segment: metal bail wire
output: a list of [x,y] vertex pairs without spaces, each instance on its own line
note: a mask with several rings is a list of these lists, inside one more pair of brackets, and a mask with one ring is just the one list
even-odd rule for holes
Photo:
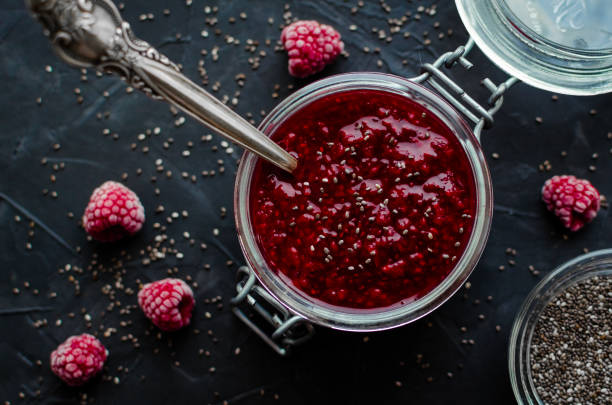
[[433,63],[426,63],[421,66],[422,74],[409,80],[418,83],[427,83],[471,121],[475,124],[473,132],[479,141],[482,130],[490,128],[493,124],[493,116],[502,106],[504,93],[519,80],[515,77],[511,76],[499,85],[494,84],[489,78],[482,79],[482,84],[492,93],[487,101],[488,107],[484,107],[473,98],[454,81],[439,69],[444,65],[448,70],[458,63],[468,71],[474,66],[466,57],[475,45],[474,39],[470,38],[465,45],[459,46],[456,50],[447,52],[442,55]]
[[[241,266],[238,270],[237,295],[230,301],[233,306],[233,313],[281,356],[287,355],[291,347],[301,344],[311,338],[314,333],[314,326],[301,316],[293,315],[267,292],[264,288],[257,284],[257,280],[252,270],[246,266]],[[242,310],[239,305],[245,303],[250,307],[275,329],[271,334],[265,331]]]

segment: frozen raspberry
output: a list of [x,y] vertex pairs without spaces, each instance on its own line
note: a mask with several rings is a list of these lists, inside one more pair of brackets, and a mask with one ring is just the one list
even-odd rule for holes
[[138,293],[138,303],[145,314],[152,322],[156,326],[165,331],[172,331],[177,330],[189,324],[195,303],[192,290],[185,282],[179,279],[169,278],[146,284]]
[[281,34],[281,41],[289,57],[289,71],[291,75],[301,78],[320,72],[328,64],[334,61],[337,56],[343,51],[344,47],[340,34],[331,26],[319,23],[313,20],[306,21],[297,21],[285,27]]
[[51,370],[66,383],[71,386],[81,386],[101,371],[108,355],[108,351],[97,338],[89,334],[83,334],[76,336],[72,336],[58,346],[50,355]]
[[141,229],[145,219],[144,209],[137,195],[125,186],[119,183],[111,181],[107,181],[93,191],[91,197],[82,219],[84,228],[94,239],[104,242],[110,242],[118,240],[125,236],[134,234]]
[[576,231],[580,229],[595,218],[600,207],[600,195],[596,188],[592,186],[588,180],[578,179],[574,176],[568,175],[555,176],[547,180],[542,189],[542,199],[547,204],[547,209],[559,217],[565,227],[572,231]]

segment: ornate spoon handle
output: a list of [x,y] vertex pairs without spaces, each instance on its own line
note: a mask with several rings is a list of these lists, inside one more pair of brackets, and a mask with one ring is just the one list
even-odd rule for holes
[[184,76],[176,65],[146,42],[134,37],[129,24],[122,19],[118,10],[111,0],[26,0],[26,4],[45,29],[45,33],[51,40],[54,48],[59,57],[69,64],[78,67],[93,67],[118,74],[128,83],[135,88],[141,90],[154,99],[165,100],[231,140],[288,172],[292,172],[297,165],[297,160],[232,110]]

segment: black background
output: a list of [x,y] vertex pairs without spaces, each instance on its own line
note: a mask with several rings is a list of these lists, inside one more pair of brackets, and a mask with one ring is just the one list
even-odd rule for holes
[[[444,403],[488,404],[514,402],[507,371],[507,346],[512,320],[521,302],[542,275],[585,250],[610,247],[610,218],[606,209],[585,229],[573,235],[561,228],[539,200],[542,183],[553,174],[571,174],[591,180],[604,195],[612,194],[612,169],[610,96],[551,98],[551,94],[520,84],[510,91],[493,129],[484,133],[483,146],[490,165],[495,195],[495,214],[487,249],[470,279],[471,289],[463,289],[436,312],[414,324],[394,330],[363,335],[318,328],[314,339],[287,358],[277,356],[230,312],[236,267],[243,262],[233,223],[233,184],[240,150],[227,154],[216,134],[210,143],[199,139],[210,132],[189,118],[178,128],[167,105],[127,91],[125,85],[112,77],[97,78],[91,68],[84,83],[79,72],[58,61],[38,25],[28,15],[20,0],[3,0],[0,5],[0,250],[0,400],[14,403],[67,403],[81,401],[101,403],[285,403],[289,404]],[[219,81],[218,98],[241,91],[236,111],[259,122],[261,109],[268,111],[292,91],[320,77],[350,71],[380,71],[414,77],[419,65],[465,42],[467,38],[452,1],[437,2],[437,13],[414,18],[419,6],[433,4],[389,0],[390,14],[376,1],[369,1],[354,14],[355,1],[295,1],[281,2],[260,0],[211,2],[172,0],[129,0],[123,14],[137,33],[184,67],[184,73],[199,83],[198,60],[203,59],[212,85]],[[133,238],[112,246],[88,242],[78,220],[93,189],[107,179],[120,180],[123,173],[129,175],[124,182],[140,196],[148,215],[143,231]],[[297,80],[287,75],[285,54],[273,51],[287,10],[295,17],[330,23],[341,32],[349,55],[310,80]],[[195,280],[196,309],[191,327],[174,334],[158,334],[135,306],[138,283],[162,278],[176,265],[178,277]],[[69,389],[49,371],[48,355],[67,336],[85,331],[100,335],[110,327],[118,331],[101,339],[111,353],[103,376],[80,389]],[[487,75],[498,83],[505,76],[476,49],[470,56],[477,68],[467,74],[456,68],[449,73],[471,93],[484,96],[479,80]],[[161,244],[183,252],[183,260],[172,254],[144,266],[143,257],[157,234],[154,222],[167,226],[168,239]],[[372,27],[389,31],[388,18],[399,18],[409,10],[413,15],[388,44]],[[257,51],[266,50],[257,70],[252,70],[248,59],[257,56],[244,50],[248,38],[259,41]],[[38,225],[30,229],[30,220],[18,207],[24,208],[69,245],[70,250]],[[162,131],[139,140],[138,135],[157,126]],[[239,88],[234,77],[241,72],[246,74],[245,87]],[[185,209],[189,214],[168,223],[166,218]],[[204,5],[220,5],[217,13],[205,14]],[[138,21],[142,13],[154,13],[153,21]],[[188,158],[181,155],[190,140],[194,145]],[[549,173],[537,169],[546,159],[551,163]],[[156,172],[155,160],[163,159],[164,173]],[[197,176],[195,183],[181,177],[182,172]],[[210,16],[219,19],[214,28],[205,23]],[[218,174],[204,178],[200,172],[214,169]],[[542,272],[539,277],[530,274],[529,264]],[[214,46],[219,46],[217,62],[210,56]],[[78,105],[75,87],[80,89],[84,101]],[[229,210],[226,219],[219,216],[222,205]],[[225,172],[220,174],[217,159],[223,159]],[[239,45],[228,43],[228,35],[241,41]],[[381,53],[363,53],[364,45]],[[111,300],[121,304],[107,312]],[[506,254],[507,248],[516,249],[516,257]],[[175,140],[167,150],[163,145],[170,138]],[[196,242],[191,247],[184,231]],[[474,344],[463,344],[461,339],[473,339]],[[81,288],[75,296],[75,279]],[[165,212],[155,213],[160,203]],[[106,284],[112,293],[102,293]]]

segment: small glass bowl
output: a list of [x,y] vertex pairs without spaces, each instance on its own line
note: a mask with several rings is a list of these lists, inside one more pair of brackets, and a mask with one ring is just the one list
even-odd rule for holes
[[531,374],[530,353],[532,336],[540,314],[551,300],[567,288],[583,280],[596,276],[612,276],[612,249],[604,249],[582,255],[563,264],[547,275],[542,281],[538,283],[525,300],[515,319],[511,332],[508,357],[510,378],[513,390],[518,404],[543,404],[537,393]]
[[237,175],[234,196],[234,207],[239,241],[248,264],[262,285],[272,296],[292,313],[300,315],[310,322],[336,329],[351,331],[376,331],[404,325],[424,316],[440,306],[460,288],[477,264],[488,238],[492,217],[493,199],[490,175],[481,147],[471,129],[454,109],[439,96],[426,88],[407,79],[387,74],[373,73],[348,73],[330,77],[311,84],[299,90],[279,104],[258,127],[267,135],[272,134],[288,116],[323,97],[355,90],[374,90],[399,95],[420,104],[433,113],[451,129],[464,149],[471,166],[475,185],[476,209],[474,226],[464,253],[448,276],[435,288],[423,297],[404,305],[397,304],[388,307],[371,309],[357,309],[334,306],[313,298],[292,286],[286,278],[269,268],[257,243],[250,218],[250,189],[254,172],[258,159],[254,154],[246,153],[241,160]]

